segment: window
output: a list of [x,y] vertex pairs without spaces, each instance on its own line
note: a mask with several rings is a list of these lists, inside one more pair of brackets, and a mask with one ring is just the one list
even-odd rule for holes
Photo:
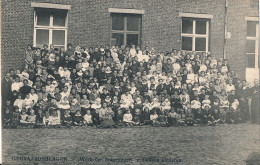
[[38,47],[42,47],[45,44],[49,45],[53,44],[55,48],[56,47],[61,48],[61,47],[66,49],[67,41],[67,10],[50,9],[46,9],[38,8],[35,10],[34,35],[34,46]]
[[115,13],[111,13],[111,45],[132,45],[130,44],[140,45],[141,25],[141,15],[137,14],[131,14]]
[[258,34],[259,25],[258,21],[247,21],[247,38],[246,47],[247,63],[247,67],[250,68],[258,68],[258,54],[259,46],[258,48],[259,38],[259,32]]
[[182,19],[182,31],[181,35],[182,39],[182,50],[193,51],[204,52],[208,52],[209,50],[209,19],[190,18],[184,17]]

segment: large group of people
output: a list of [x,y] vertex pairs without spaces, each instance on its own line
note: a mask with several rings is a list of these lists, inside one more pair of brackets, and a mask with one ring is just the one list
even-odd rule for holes
[[77,46],[73,48],[72,44],[68,44],[67,49],[45,45],[41,48],[28,45],[25,54],[24,66],[18,70],[11,69],[2,80],[2,92],[3,124],[4,128],[53,127],[63,127],[80,126],[106,128],[111,127],[122,127],[147,125],[156,126],[182,126],[227,124],[247,122],[251,117],[254,122],[258,122],[259,112],[251,109],[258,108],[258,81],[253,85],[249,85],[245,80],[241,80],[238,74],[230,68],[227,59],[217,58],[207,52],[189,52],[175,49],[165,52],[158,52],[153,48],[147,46],[143,49],[133,44],[129,46],[108,45],[88,48]]

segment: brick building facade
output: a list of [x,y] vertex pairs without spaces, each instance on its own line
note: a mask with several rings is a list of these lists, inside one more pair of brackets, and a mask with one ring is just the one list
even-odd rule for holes
[[[257,56],[258,48],[258,34],[256,31],[255,50],[255,54],[253,59],[253,52],[247,54],[247,41],[248,21],[258,21],[258,9],[259,4],[257,0],[165,0],[125,0],[123,1],[113,0],[15,0],[2,0],[2,50],[1,55],[2,73],[6,73],[11,68],[20,68],[24,60],[26,45],[30,44],[36,46],[37,42],[41,42],[36,38],[35,19],[38,11],[50,10],[46,8],[56,8],[51,10],[65,11],[67,13],[66,18],[65,38],[67,38],[65,43],[73,43],[73,45],[90,46],[98,46],[113,43],[113,26],[112,15],[122,13],[127,17],[136,14],[141,20],[139,27],[138,35],[132,34],[132,38],[138,37],[138,42],[141,47],[147,46],[155,48],[157,53],[164,51],[169,51],[173,48],[182,49],[184,44],[191,45],[184,49],[199,50],[208,51],[218,58],[228,58],[232,69],[238,72],[241,78],[246,78],[246,70],[250,62],[256,63],[254,67],[251,66],[251,74],[253,70],[258,76],[258,60]],[[126,36],[132,32],[123,32],[125,36],[118,39],[119,33],[115,34],[116,38],[116,42],[128,42]],[[197,27],[201,27],[206,33],[197,31]],[[193,32],[188,28],[183,27],[183,25],[193,27]],[[54,43],[54,31],[51,37]],[[204,44],[202,46],[195,44],[200,42]],[[255,27],[254,30],[258,29],[258,22]],[[58,4],[53,6],[49,4]]]

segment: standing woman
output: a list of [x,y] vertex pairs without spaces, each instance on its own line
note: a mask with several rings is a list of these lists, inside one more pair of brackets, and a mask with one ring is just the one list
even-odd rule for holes
[[253,91],[252,96],[251,106],[252,122],[255,123],[259,123],[260,119],[259,100],[259,85],[258,80],[255,80],[254,83]]

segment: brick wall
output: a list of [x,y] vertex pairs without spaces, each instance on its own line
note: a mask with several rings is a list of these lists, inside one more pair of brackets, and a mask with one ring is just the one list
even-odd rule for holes
[[[103,45],[110,42],[110,16],[108,12],[108,8],[132,8],[145,10],[145,13],[142,18],[142,35],[141,42],[143,46],[147,45],[156,48],[157,52],[165,51],[174,48],[180,49],[181,45],[181,18],[179,18],[179,12],[196,13],[200,13],[213,15],[210,26],[210,52],[217,57],[223,57],[224,43],[224,18],[225,0],[181,0],[123,0],[125,1],[112,0],[33,0],[33,2],[45,2],[72,5],[68,15],[68,43],[73,43],[74,45],[91,46],[96,46]],[[33,9],[31,6],[31,0],[4,0],[2,4],[2,69],[5,73],[9,68],[19,68],[23,60],[26,45],[33,43]],[[232,57],[235,55],[231,49],[228,49],[228,57]],[[237,43],[231,43],[230,39],[229,47]],[[232,64],[232,67],[236,68],[236,64]],[[242,69],[238,70],[242,72]]]
[[247,26],[247,22],[245,19],[246,16],[251,16],[258,17],[259,14],[258,9],[259,3],[258,5],[258,0],[229,0],[227,12],[228,20],[227,27],[227,31],[232,33],[231,34],[231,38],[227,40],[227,58],[229,59],[231,66],[231,68],[239,73],[241,78],[245,78],[245,67],[246,69],[248,63],[246,53],[246,46]]

